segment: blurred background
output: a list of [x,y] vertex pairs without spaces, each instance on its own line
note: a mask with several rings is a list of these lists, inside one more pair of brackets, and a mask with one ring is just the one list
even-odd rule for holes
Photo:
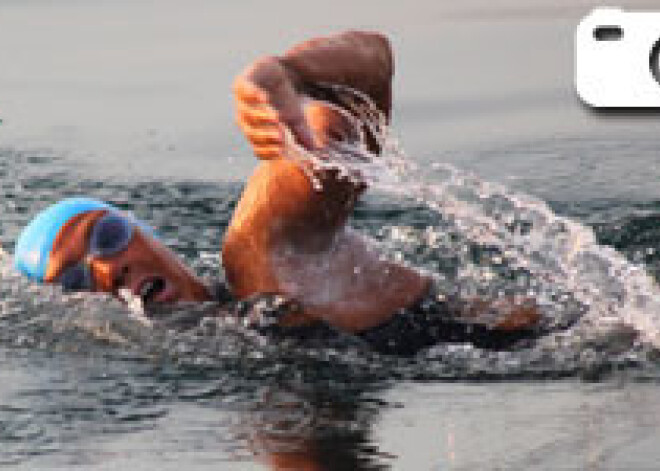
[[[529,157],[512,159],[498,154],[498,149],[569,138],[610,137],[615,133],[654,133],[660,125],[655,118],[597,117],[579,104],[573,85],[573,36],[577,21],[599,2],[587,1],[473,1],[452,2],[418,1],[306,2],[293,0],[273,3],[249,0],[239,2],[154,0],[58,0],[3,0],[0,6],[0,142],[49,147],[104,174],[117,175],[243,180],[255,163],[233,121],[231,87],[233,76],[260,54],[276,54],[306,38],[352,28],[382,31],[390,37],[396,54],[395,109],[394,124],[408,153],[419,161],[453,161],[497,180],[520,175],[544,174],[531,190],[536,194],[556,193],[555,185],[581,185],[580,191],[601,192],[595,177],[565,162],[529,152]],[[617,3],[624,8],[652,9],[653,1],[622,1]],[[619,172],[613,161],[595,172]],[[627,186],[616,191],[656,191],[654,187],[635,190]],[[572,173],[582,173],[580,181],[572,179]]]

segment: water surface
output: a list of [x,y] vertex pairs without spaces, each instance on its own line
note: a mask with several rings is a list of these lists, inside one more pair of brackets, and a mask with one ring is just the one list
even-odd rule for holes
[[[54,288],[35,287],[16,275],[7,262],[0,263],[0,463],[18,469],[154,469],[384,469],[655,469],[660,405],[654,393],[659,376],[657,347],[659,254],[658,118],[595,115],[578,104],[572,86],[572,29],[591,3],[525,5],[512,1],[496,6],[470,2],[449,6],[424,1],[414,7],[394,4],[320,5],[292,1],[287,9],[248,2],[230,6],[202,0],[194,2],[2,2],[0,21],[0,244],[10,249],[21,227],[40,209],[62,197],[83,193],[112,201],[157,227],[166,242],[203,274],[218,275],[218,248],[244,179],[255,163],[232,122],[229,90],[233,75],[255,56],[280,50],[302,38],[348,27],[379,29],[391,35],[397,54],[395,126],[411,159],[418,164],[425,178],[371,194],[358,206],[353,224],[385,246],[387,253],[445,277],[446,283],[491,294],[500,289],[527,290],[546,297],[548,315],[563,314],[557,296],[566,292],[590,303],[590,313],[570,333],[553,336],[521,351],[494,353],[463,346],[439,346],[409,360],[377,356],[347,338],[328,344],[272,343],[235,327],[208,322],[186,332],[144,327],[119,303],[104,297],[64,296]],[[521,237],[506,229],[515,221],[532,221],[534,230]]]

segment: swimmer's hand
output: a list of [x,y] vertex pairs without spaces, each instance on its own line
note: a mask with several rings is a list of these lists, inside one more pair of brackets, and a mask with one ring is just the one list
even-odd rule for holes
[[324,106],[308,99],[306,93],[320,83],[348,86],[368,95],[387,117],[391,108],[391,86],[393,71],[393,60],[388,40],[380,34],[351,31],[339,35],[318,38],[299,44],[281,57],[269,56],[257,60],[235,79],[234,86],[237,123],[252,145],[255,153],[259,158],[267,160],[281,158],[286,143],[285,130],[289,129],[297,143],[310,150],[323,146],[328,136],[333,139],[352,138],[355,130],[342,114],[342,110]]
[[515,302],[511,300],[505,300],[500,311],[503,315],[494,326],[495,329],[505,331],[532,330],[539,328],[542,320],[542,316],[537,305],[533,300],[526,299],[521,302]]
[[295,89],[290,74],[280,60],[275,57],[267,57],[256,61],[249,68],[236,78],[233,87],[236,104],[236,118],[238,124],[252,145],[254,152],[261,159],[268,160],[281,158],[285,143],[285,127],[288,127],[299,144],[308,149],[314,149],[314,140],[310,129],[305,119],[302,98]]
[[461,316],[465,318],[472,318],[476,323],[482,324],[491,329],[504,332],[529,331],[537,330],[541,328],[542,315],[536,302],[530,298],[518,299],[510,297],[490,301],[475,299],[468,301],[468,308],[464,310]]
[[237,303],[236,308],[236,315],[242,322],[244,326],[255,330],[261,333],[268,333],[278,331],[283,328],[294,327],[303,327],[314,323],[303,314],[302,308],[298,302],[286,296],[269,294],[255,294]]

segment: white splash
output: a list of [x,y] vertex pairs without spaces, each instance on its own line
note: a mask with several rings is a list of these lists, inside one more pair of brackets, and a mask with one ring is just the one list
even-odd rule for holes
[[[364,140],[358,144],[336,143],[320,151],[310,152],[297,145],[291,135],[288,136],[288,157],[295,160],[311,161],[315,169],[337,169],[340,175],[357,183],[366,182],[369,186],[394,195],[423,203],[463,239],[465,246],[477,246],[497,252],[496,262],[506,264],[509,268],[527,271],[534,280],[529,295],[534,296],[540,306],[551,312],[560,300],[569,297],[578,302],[586,311],[578,327],[594,332],[601,330],[610,332],[613,326],[633,327],[640,335],[642,340],[660,348],[660,289],[642,265],[633,263],[612,248],[599,245],[593,231],[588,227],[554,213],[546,203],[529,195],[511,191],[503,185],[484,181],[474,175],[445,164],[434,164],[433,169],[421,168],[405,154],[383,116],[367,96],[349,88],[328,85],[340,99],[342,105],[354,112],[356,127],[366,127],[376,139],[381,149],[380,155],[371,154]],[[481,281],[489,279],[489,267],[479,267],[465,257],[458,276],[464,280],[481,270],[486,272]],[[444,229],[429,227],[426,236],[429,243],[442,238]],[[322,184],[310,170],[308,174],[317,188]],[[434,181],[428,182],[430,173]]]
[[123,288],[118,291],[118,295],[127,305],[131,317],[147,327],[152,327],[153,323],[147,316],[145,312],[143,300],[140,297],[133,294],[130,289]]

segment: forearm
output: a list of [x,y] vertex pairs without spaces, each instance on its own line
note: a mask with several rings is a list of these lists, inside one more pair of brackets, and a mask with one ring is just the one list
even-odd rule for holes
[[307,86],[317,83],[328,83],[347,86],[367,94],[388,117],[391,110],[391,81],[394,71],[394,63],[391,48],[387,37],[377,33],[350,31],[337,35],[312,39],[300,44],[287,51],[280,59],[290,75],[296,87],[302,90]]

